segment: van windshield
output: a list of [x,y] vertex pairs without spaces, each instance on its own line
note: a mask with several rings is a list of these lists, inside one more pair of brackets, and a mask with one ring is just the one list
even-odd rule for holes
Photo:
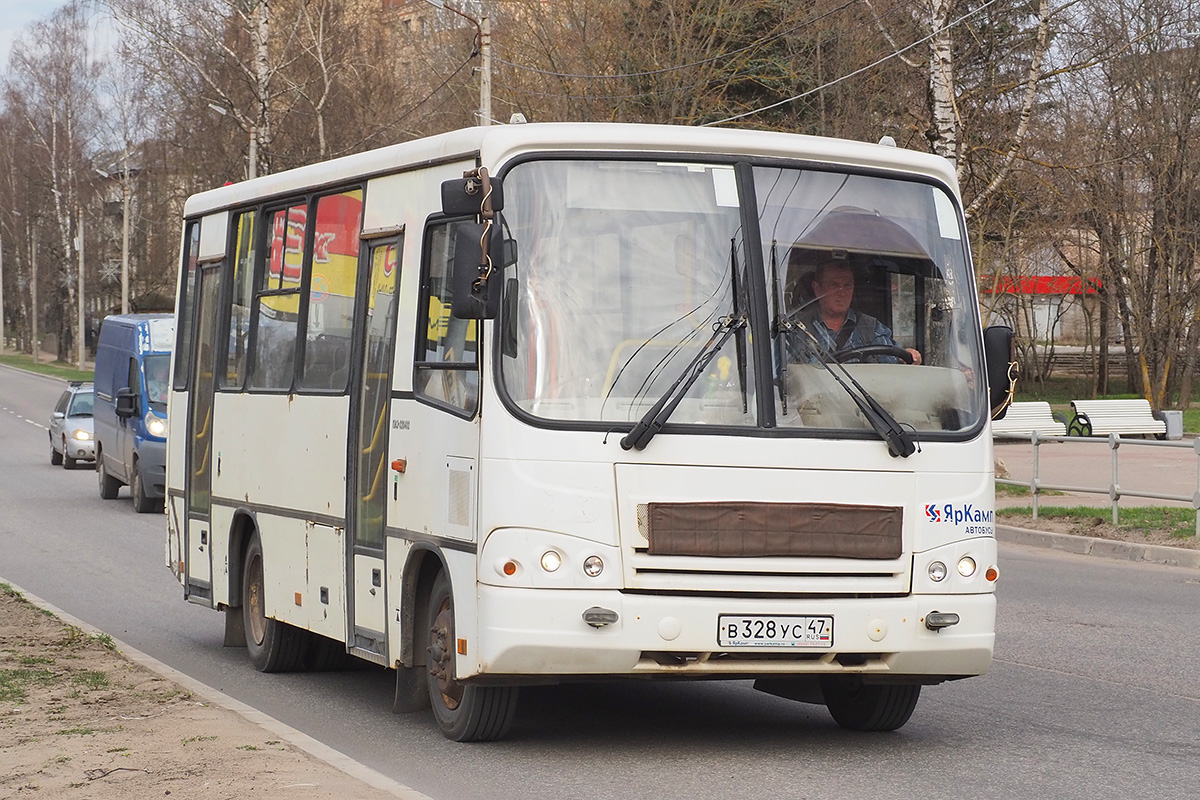
[[[520,412],[539,419],[600,425],[637,422],[664,396],[681,395],[669,414],[669,424],[767,428],[826,436],[832,431],[870,431],[860,400],[844,384],[870,392],[906,430],[925,433],[964,432],[977,425],[984,408],[978,315],[959,210],[951,197],[932,183],[824,169],[753,167],[753,200],[736,178],[734,164],[617,160],[563,159],[520,163],[505,176],[504,236],[515,239],[518,262],[506,268],[506,299],[499,327],[501,392]],[[750,214],[758,218],[758,232],[742,227]]]
[[169,385],[170,354],[156,354],[144,356],[143,367],[145,379],[146,395],[153,410],[165,412]]

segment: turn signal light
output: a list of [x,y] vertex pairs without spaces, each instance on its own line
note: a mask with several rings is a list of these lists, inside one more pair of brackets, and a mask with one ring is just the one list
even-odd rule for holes
[[998,580],[999,574],[998,569],[993,566],[988,568],[985,572],[985,579],[990,582],[994,582]]

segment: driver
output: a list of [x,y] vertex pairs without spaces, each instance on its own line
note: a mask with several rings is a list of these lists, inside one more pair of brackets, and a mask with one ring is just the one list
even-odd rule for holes
[[[829,352],[836,353],[873,345],[898,347],[890,329],[879,320],[852,309],[855,281],[853,267],[844,260],[827,260],[816,266],[811,283],[812,293],[817,308],[806,308],[801,317],[808,329]],[[900,363],[898,358],[886,355],[873,355],[863,359],[883,363]],[[911,354],[913,364],[922,364],[921,353],[914,348],[904,348]],[[809,348],[798,348],[801,353]],[[803,332],[794,335],[804,336]]]

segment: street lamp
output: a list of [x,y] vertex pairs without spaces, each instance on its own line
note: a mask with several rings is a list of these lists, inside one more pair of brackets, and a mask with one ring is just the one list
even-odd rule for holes
[[491,33],[490,20],[485,11],[480,21],[455,8],[446,4],[443,0],[425,0],[425,2],[439,9],[447,10],[466,19],[476,27],[479,46],[478,51],[481,55],[480,88],[480,105],[478,113],[480,126],[490,126],[492,121],[491,90],[492,57],[491,52]]
[[[257,126],[254,124],[249,124],[249,146],[247,170],[247,179],[254,179],[257,175],[257,159],[258,143]],[[229,112],[226,108],[215,103],[209,102],[208,107],[223,116],[227,116]]]

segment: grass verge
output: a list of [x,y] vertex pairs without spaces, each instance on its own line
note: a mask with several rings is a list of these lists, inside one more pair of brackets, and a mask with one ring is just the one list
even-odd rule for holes
[[[1190,508],[1158,506],[1131,506],[1120,508],[1118,528],[1129,533],[1147,535],[1162,532],[1172,539],[1187,540],[1195,536],[1196,526],[1195,512]],[[1038,514],[1040,518],[1057,519],[1087,523],[1098,518],[1111,519],[1107,507],[1076,506],[1072,507],[1039,507]],[[1031,517],[1032,507],[1015,507],[995,510],[997,517]]]
[[35,364],[31,355],[19,354],[5,354],[0,356],[0,363],[9,366],[65,380],[78,380],[89,381],[93,380],[94,374],[92,370],[80,370],[73,366],[59,361],[48,363],[44,362]]

